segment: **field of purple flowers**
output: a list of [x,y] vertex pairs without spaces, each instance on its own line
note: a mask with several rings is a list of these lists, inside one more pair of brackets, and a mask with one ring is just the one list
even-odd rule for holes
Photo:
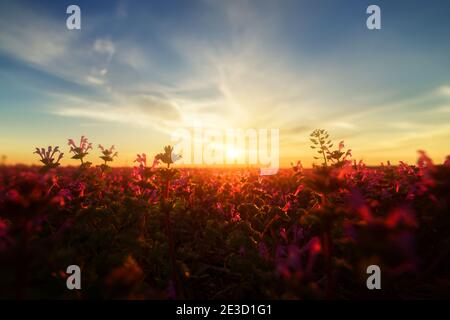
[[[261,176],[253,169],[177,169],[172,162],[170,146],[164,152],[148,159],[145,154],[137,155],[135,168],[112,168],[108,165],[118,155],[114,148],[99,147],[103,164],[96,167],[86,160],[93,147],[84,136],[78,144],[69,139],[71,158],[81,163],[79,167],[58,166],[63,157],[58,148],[36,148],[44,167],[0,166],[0,298],[113,299],[239,299],[252,298],[275,299],[413,299],[450,298],[450,158],[442,165],[435,165],[425,152],[419,152],[417,164],[382,165],[370,168],[351,159],[351,152],[342,143],[333,151],[326,132],[318,129],[311,136],[312,146],[322,164],[305,171],[299,163],[272,176]],[[66,267],[75,264],[82,270],[82,290],[68,290],[66,286]],[[366,267],[373,264],[379,265],[382,273],[382,290],[368,290]]]

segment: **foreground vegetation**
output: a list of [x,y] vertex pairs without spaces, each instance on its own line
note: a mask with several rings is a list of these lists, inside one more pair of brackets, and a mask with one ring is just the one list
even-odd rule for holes
[[[79,146],[69,140],[74,160],[80,160],[80,168],[60,167],[60,148],[36,149],[45,167],[2,166],[0,172],[0,298],[116,298],[139,299],[196,298],[209,299],[248,298],[297,299],[331,298],[344,299],[377,298],[415,299],[420,298],[450,298],[450,160],[438,167],[421,151],[416,165],[399,164],[367,168],[363,163],[350,160],[351,154],[341,142],[335,151],[324,130],[318,130],[311,135],[312,147],[323,164],[304,171],[300,163],[273,176],[259,176],[257,171],[236,169],[173,169],[170,146],[148,163],[145,153],[137,156],[135,168],[110,168],[107,164],[117,156],[113,148],[100,148],[104,165],[96,167],[84,160],[92,146],[83,136]],[[82,290],[67,290],[65,269],[74,263],[82,269]],[[373,264],[379,265],[382,272],[382,290],[368,290],[366,267]]]

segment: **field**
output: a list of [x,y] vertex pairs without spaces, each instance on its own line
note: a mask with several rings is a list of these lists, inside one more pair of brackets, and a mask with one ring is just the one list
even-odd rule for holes
[[[170,149],[156,157],[151,166],[144,155],[138,155],[135,168],[110,168],[107,164],[114,156],[106,151],[105,165],[97,167],[85,163],[74,148],[74,158],[82,161],[81,167],[60,167],[48,160],[44,167],[0,166],[0,298],[115,299],[362,299],[422,299],[450,297],[450,160],[443,165],[434,165],[424,152],[420,152],[417,164],[386,165],[371,168],[347,158],[341,144],[337,153],[323,153],[325,163],[305,171],[299,163],[272,176],[260,176],[256,169],[177,169],[167,156]],[[79,265],[82,273],[82,290],[68,290],[66,286],[66,266]],[[376,264],[381,268],[381,290],[367,290],[367,266]]]

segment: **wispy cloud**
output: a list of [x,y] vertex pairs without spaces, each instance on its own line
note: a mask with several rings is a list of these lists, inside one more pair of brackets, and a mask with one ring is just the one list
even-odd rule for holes
[[0,50],[10,55],[18,58],[24,61],[38,66],[49,67],[52,62],[61,58],[68,53],[68,48],[72,41],[76,41],[77,35],[73,33],[71,34],[66,33],[53,19],[47,20],[45,16],[36,14],[30,9],[25,6],[18,5],[8,2],[0,7],[2,12],[7,14],[2,14],[0,21]]
[[111,40],[107,39],[96,39],[93,46],[94,51],[101,54],[105,54],[108,58],[109,61],[113,56],[115,52],[115,46],[114,44]]
[[439,93],[446,96],[450,97],[450,86],[448,85],[444,85],[442,86],[438,89],[438,93]]

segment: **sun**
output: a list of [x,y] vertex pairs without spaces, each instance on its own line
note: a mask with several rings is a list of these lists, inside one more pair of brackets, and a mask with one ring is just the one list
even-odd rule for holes
[[239,150],[235,148],[227,148],[226,154],[228,159],[230,160],[234,160],[241,156],[241,152],[242,154],[241,150]]

